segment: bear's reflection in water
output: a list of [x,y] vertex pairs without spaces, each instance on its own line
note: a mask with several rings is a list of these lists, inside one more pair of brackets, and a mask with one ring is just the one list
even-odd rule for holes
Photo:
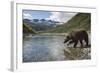
[[90,48],[86,48],[76,47],[78,48],[67,47],[67,48],[62,51],[64,51],[65,59],[70,60],[78,60],[87,59],[91,59],[91,49]]

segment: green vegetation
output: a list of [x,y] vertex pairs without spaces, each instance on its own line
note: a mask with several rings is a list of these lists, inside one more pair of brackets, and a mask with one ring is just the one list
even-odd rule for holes
[[91,23],[91,14],[89,13],[78,13],[78,14],[73,17],[73,18],[68,21],[69,22],[63,23],[65,24],[59,27],[57,27],[51,30],[46,31],[48,32],[53,33],[62,33],[74,30],[75,29],[84,29],[88,31],[90,31]]
[[27,24],[23,24],[23,33],[26,34],[35,34],[38,33],[29,26]]

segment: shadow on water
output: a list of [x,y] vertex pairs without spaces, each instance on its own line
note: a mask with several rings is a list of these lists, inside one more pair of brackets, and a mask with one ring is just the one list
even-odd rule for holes
[[74,48],[72,47],[68,47],[63,50],[65,57],[65,59],[70,60],[80,60],[87,59],[91,59],[91,51],[90,46],[86,47],[78,47]]

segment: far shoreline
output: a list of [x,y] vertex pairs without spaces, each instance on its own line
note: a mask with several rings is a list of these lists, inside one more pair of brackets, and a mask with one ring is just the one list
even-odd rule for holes
[[[42,33],[30,34],[32,33],[28,34],[23,34],[23,38],[27,37],[31,37],[39,35],[37,36],[67,36],[69,32],[64,33],[66,32],[62,33]],[[86,32],[89,34],[91,34],[91,32],[89,31]]]

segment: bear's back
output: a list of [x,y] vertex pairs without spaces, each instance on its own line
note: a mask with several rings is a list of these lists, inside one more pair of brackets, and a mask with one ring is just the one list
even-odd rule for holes
[[82,38],[87,37],[87,32],[84,30],[75,30],[77,31],[73,31],[69,33],[69,35],[74,37],[75,38],[80,39],[84,39]]

